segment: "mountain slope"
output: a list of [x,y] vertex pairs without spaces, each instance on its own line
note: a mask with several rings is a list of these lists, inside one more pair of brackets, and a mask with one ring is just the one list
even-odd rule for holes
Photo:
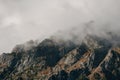
[[[30,41],[25,44],[19,45],[16,46],[11,53],[7,54],[5,53],[0,56],[0,80],[120,80],[119,75],[120,77],[120,48],[119,44],[115,45],[112,43],[114,42],[109,39],[103,38],[95,36],[91,36],[89,35],[85,37],[83,41],[78,44],[71,40],[67,41],[61,40],[57,41],[54,39],[46,39],[41,42],[42,43],[37,43],[33,41]],[[120,38],[115,39],[118,40],[120,39]]]

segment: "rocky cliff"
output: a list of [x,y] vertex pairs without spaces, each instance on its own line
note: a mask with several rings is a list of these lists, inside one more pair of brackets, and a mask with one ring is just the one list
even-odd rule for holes
[[[3,53],[0,57],[0,80],[120,80],[120,47],[119,42],[120,38],[118,37],[117,36],[115,40],[112,35],[112,37],[108,39],[100,37],[94,36],[89,36],[91,35],[87,36],[78,44],[74,43],[75,42],[71,40],[67,41],[61,40],[57,41],[54,39],[46,39],[39,43],[33,42],[35,41],[30,41],[25,44],[19,45],[16,46],[11,53]],[[112,43],[114,42],[118,42],[116,44]]]

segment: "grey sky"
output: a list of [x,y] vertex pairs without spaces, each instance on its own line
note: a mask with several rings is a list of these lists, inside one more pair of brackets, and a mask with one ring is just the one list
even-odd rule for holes
[[[62,30],[70,28],[75,26],[80,27],[81,30],[82,28],[82,26],[78,26],[82,23],[89,22],[87,21],[94,20],[96,23],[101,24],[109,24],[113,26],[118,26],[116,27],[109,27],[112,29],[120,29],[119,27],[120,19],[120,1],[118,0],[0,0],[0,53],[4,52],[8,52],[17,44],[23,43],[31,39],[35,40],[36,39],[43,39],[53,34],[59,30]],[[96,26],[96,29],[102,28]]]

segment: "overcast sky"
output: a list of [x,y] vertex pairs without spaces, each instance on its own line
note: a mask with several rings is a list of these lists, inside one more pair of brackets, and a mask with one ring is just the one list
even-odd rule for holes
[[115,23],[111,25],[117,24],[114,26],[118,26],[119,28],[120,18],[120,0],[0,0],[0,53],[12,51],[10,50],[17,44],[23,43],[31,39],[35,40],[36,39],[43,39],[53,34],[58,31],[61,30],[67,29],[75,26],[80,27],[82,26],[78,26],[82,23],[85,23],[90,21],[93,20],[101,24],[102,23]]

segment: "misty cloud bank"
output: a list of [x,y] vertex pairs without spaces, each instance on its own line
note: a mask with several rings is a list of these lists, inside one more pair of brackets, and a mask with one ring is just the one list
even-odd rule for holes
[[103,36],[107,32],[112,32],[118,35],[119,37],[120,27],[120,1],[118,0],[70,0],[0,0],[0,53],[10,51],[17,44],[23,43],[32,39],[33,40],[39,39],[42,40],[53,35],[58,35],[67,40],[73,38],[72,35],[78,36],[82,39],[86,34],[93,34]]

